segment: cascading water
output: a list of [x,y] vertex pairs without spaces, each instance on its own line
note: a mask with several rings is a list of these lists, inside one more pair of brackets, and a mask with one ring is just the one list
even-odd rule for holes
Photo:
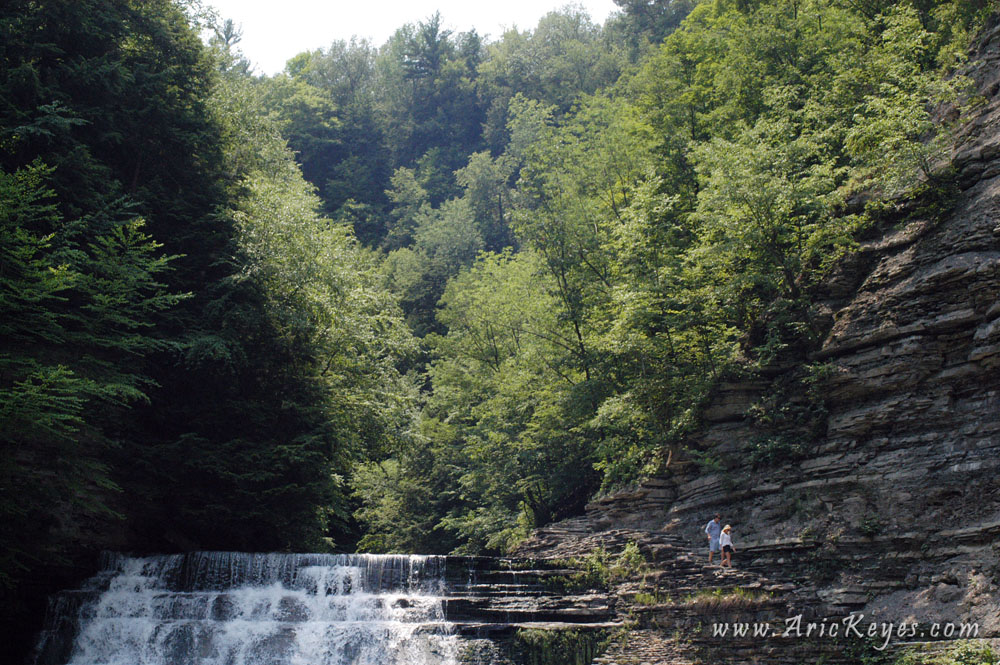
[[454,665],[460,643],[444,617],[444,557],[384,555],[259,554],[208,552],[138,558],[108,554],[102,571],[76,592],[67,592],[54,599],[47,626],[36,651],[36,664],[50,665]]

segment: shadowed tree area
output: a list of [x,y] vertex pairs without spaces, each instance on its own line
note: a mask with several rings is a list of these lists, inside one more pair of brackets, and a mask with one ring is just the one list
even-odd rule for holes
[[36,624],[44,594],[105,548],[151,551],[210,549],[274,550],[346,548],[355,539],[345,479],[353,463],[390,448],[390,441],[405,434],[415,392],[396,364],[416,350],[375,255],[358,244],[348,226],[320,216],[320,205],[279,134],[283,126],[269,117],[263,91],[225,47],[226,37],[209,49],[198,39],[195,18],[173,2],[94,2],[8,3],[1,12],[0,106],[0,300],[3,342],[0,364],[3,460],[0,505],[4,546],[0,569],[6,636],[22,648]]

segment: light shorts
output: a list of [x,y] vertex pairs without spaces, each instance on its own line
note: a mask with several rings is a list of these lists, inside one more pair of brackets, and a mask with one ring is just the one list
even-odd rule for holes
[[720,552],[720,540],[717,536],[710,539],[709,548],[711,552]]

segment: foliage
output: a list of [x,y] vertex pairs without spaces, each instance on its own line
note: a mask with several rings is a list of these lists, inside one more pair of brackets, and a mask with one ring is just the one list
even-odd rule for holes
[[[599,31],[571,10],[548,16],[532,31],[511,31],[481,49],[474,79],[482,98],[485,149],[469,153],[450,190],[437,165],[455,144],[441,140],[438,153],[413,151],[388,192],[395,205],[387,268],[415,330],[428,341],[427,392],[422,421],[434,424],[426,441],[388,456],[393,482],[356,486],[364,519],[383,541],[393,540],[388,514],[416,520],[466,551],[508,550],[533,527],[572,512],[591,494],[625,487],[672,464],[718,382],[781,366],[794,368],[752,412],[762,437],[748,455],[755,466],[798,457],[825,430],[824,367],[805,365],[830,324],[814,301],[816,289],[878,218],[850,203],[862,187],[875,198],[940,188],[947,179],[941,151],[968,98],[965,79],[953,75],[982,8],[958,3],[735,3],[719,2],[622,4],[626,12]],[[400,31],[385,53],[437,33],[443,54],[449,51],[431,22]],[[712,468],[724,468],[728,462],[712,449],[686,453]],[[547,82],[546,75],[574,69],[567,88]],[[470,264],[475,228],[485,254]],[[427,501],[426,496],[446,488],[447,500]]]
[[507,121],[504,105],[518,94],[567,111],[580,95],[593,94],[603,87],[613,84],[621,71],[624,55],[619,46],[603,37],[601,27],[594,24],[581,8],[569,5],[564,8],[550,12],[541,18],[534,30],[520,31],[512,29],[504,33],[498,41],[488,46],[484,60],[478,70],[484,91],[493,98],[496,105],[492,111],[496,116],[488,116],[488,130],[502,135],[504,130],[496,125],[498,120]]
[[759,436],[750,443],[746,461],[753,467],[770,466],[795,461],[803,458],[805,454],[803,447],[794,437],[787,435]]
[[883,645],[884,640],[876,636],[874,637],[867,637],[862,640],[852,640],[848,642],[843,649],[843,653],[854,662],[856,662],[860,665],[892,665],[894,658]]
[[631,47],[637,51],[662,42],[664,38],[679,27],[681,22],[696,4],[693,0],[615,0],[615,4],[623,10],[620,20],[622,31],[627,35]]
[[654,605],[659,603],[660,599],[654,594],[646,592],[638,592],[633,597],[632,601],[638,605]]
[[[583,379],[571,358],[574,341],[572,328],[558,319],[557,298],[544,287],[545,275],[541,257],[529,252],[484,256],[472,267],[447,285],[441,319],[449,334],[430,339],[438,359],[430,365],[429,374],[435,389],[424,413],[461,428],[461,454],[466,460],[459,483],[468,508],[450,513],[443,522],[473,542],[497,551],[507,549],[533,525],[544,523],[558,511],[587,496],[579,461],[586,456],[586,439],[571,432],[574,421],[579,422]],[[494,534],[497,522],[507,526]]]
[[700,611],[728,611],[742,609],[755,608],[767,602],[771,597],[770,593],[739,587],[727,589],[720,588],[706,589],[690,595],[680,601],[687,607]]
[[[947,58],[951,67],[961,60],[961,53],[942,48],[938,36],[925,28],[916,7],[904,4],[893,8],[881,17],[884,27],[875,46],[865,60],[865,66],[849,73],[849,85],[865,90],[857,121],[846,135],[846,148],[860,158],[865,167],[854,177],[866,185],[865,179],[874,179],[887,195],[893,196],[912,188],[920,180],[934,180],[947,161],[948,133],[937,131],[940,120],[934,117],[943,104],[958,104],[971,87],[971,82],[964,76],[942,77],[933,65],[938,58]],[[946,16],[957,9],[954,5],[938,7],[939,13]]]
[[159,282],[170,260],[143,230],[143,222],[121,201],[81,219],[65,220],[58,210],[54,191],[46,186],[54,170],[39,163],[0,175],[0,255],[3,266],[0,293],[0,333],[4,341],[0,362],[0,413],[4,425],[0,440],[3,450],[0,504],[4,550],[0,563],[0,586],[10,588],[25,569],[65,556],[71,545],[54,536],[54,532],[73,530],[72,521],[101,521],[118,516],[111,496],[118,490],[107,462],[107,451],[116,445],[112,435],[114,419],[129,405],[146,400],[150,379],[136,370],[144,356],[171,345],[152,329],[156,315],[181,300]]
[[512,662],[523,663],[527,665],[586,665],[590,663],[606,649],[610,641],[608,634],[601,630],[571,630],[519,629],[512,640],[505,649]]
[[[149,459],[150,477],[139,479],[158,491],[169,486],[161,474],[164,470],[191,489],[183,495],[157,495],[157,525],[168,525],[203,543],[248,548],[328,548],[336,535],[344,535],[349,516],[345,478],[353,462],[382,454],[408,428],[414,401],[412,384],[398,373],[396,362],[417,350],[372,253],[358,246],[348,229],[316,214],[318,203],[272,124],[263,115],[262,91],[243,77],[225,77],[211,101],[222,128],[226,161],[236,178],[226,206],[219,214],[233,223],[235,270],[217,285],[206,302],[202,322],[211,332],[193,339],[185,350],[186,371],[201,376],[199,386],[188,385],[183,397],[163,395],[158,416],[174,421],[160,425],[165,436],[142,456]],[[254,495],[268,496],[268,501],[250,500]],[[177,468],[176,457],[190,461]]]
[[[142,417],[165,382],[159,359],[176,357],[193,325],[198,288],[221,278],[228,231],[210,216],[223,193],[217,128],[206,106],[213,77],[212,63],[182,10],[168,1],[106,3],[86,0],[76,2],[7,3],[0,8],[0,201],[3,342],[0,351],[4,451],[0,503],[3,514],[2,594],[4,640],[16,653],[37,624],[38,580],[62,580],[68,566],[112,545],[148,548],[151,544],[127,536],[146,503],[126,483],[149,439]],[[36,583],[27,594],[26,578]]]
[[772,381],[768,392],[747,410],[747,416],[760,433],[751,440],[746,452],[746,460],[754,467],[775,465],[799,460],[809,453],[811,444],[826,434],[827,407],[825,401],[825,387],[835,368],[827,362],[802,365]]
[[864,536],[870,538],[880,534],[884,531],[885,526],[877,515],[867,515],[861,522],[858,527],[858,531]]
[[[298,139],[309,136],[292,133],[285,135],[307,180],[316,187],[325,213],[334,218],[346,218],[350,220],[358,238],[370,246],[375,245],[384,237],[386,230],[382,217],[390,204],[385,194],[393,169],[384,134],[385,129],[377,111],[379,86],[376,71],[377,48],[365,40],[353,39],[349,42],[337,41],[326,49],[299,54],[287,62],[285,74],[272,79],[284,87],[288,78],[305,95],[322,101],[328,110],[322,121],[329,128],[324,152],[318,152]],[[294,120],[294,109],[287,109],[270,94],[263,100],[280,125]],[[261,83],[266,89],[275,83],[265,79]],[[299,126],[299,130],[309,132],[311,128]]]
[[921,653],[917,650],[906,651],[894,661],[892,665],[993,665],[997,660],[997,654],[989,643],[972,640],[961,640],[940,654],[933,654]]
[[483,248],[483,240],[475,221],[471,207],[465,199],[451,199],[437,208],[431,208],[426,203],[413,214],[412,222],[415,226],[412,246],[395,250],[387,256],[386,267],[395,291],[400,294],[403,307],[412,329],[420,336],[440,329],[434,320],[434,312],[449,279],[462,268],[470,265]]
[[644,574],[648,568],[644,557],[635,542],[629,542],[617,556],[613,556],[602,547],[595,548],[584,557],[565,560],[562,564],[578,571],[568,576],[560,576],[546,580],[546,584],[561,592],[577,592],[592,589],[608,589],[611,585],[624,580],[629,580]]

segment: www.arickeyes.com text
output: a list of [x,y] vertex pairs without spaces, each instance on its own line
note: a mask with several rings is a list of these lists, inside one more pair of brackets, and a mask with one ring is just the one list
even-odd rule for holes
[[865,614],[853,613],[840,619],[824,619],[817,621],[804,621],[802,613],[784,620],[784,630],[777,629],[770,623],[715,623],[712,627],[712,637],[746,637],[765,638],[779,636],[786,638],[834,638],[881,639],[881,644],[874,647],[879,650],[885,650],[892,639],[942,639],[966,639],[979,637],[979,625],[975,623],[933,623],[928,626],[912,622],[893,623],[889,622],[872,622],[862,625]]

